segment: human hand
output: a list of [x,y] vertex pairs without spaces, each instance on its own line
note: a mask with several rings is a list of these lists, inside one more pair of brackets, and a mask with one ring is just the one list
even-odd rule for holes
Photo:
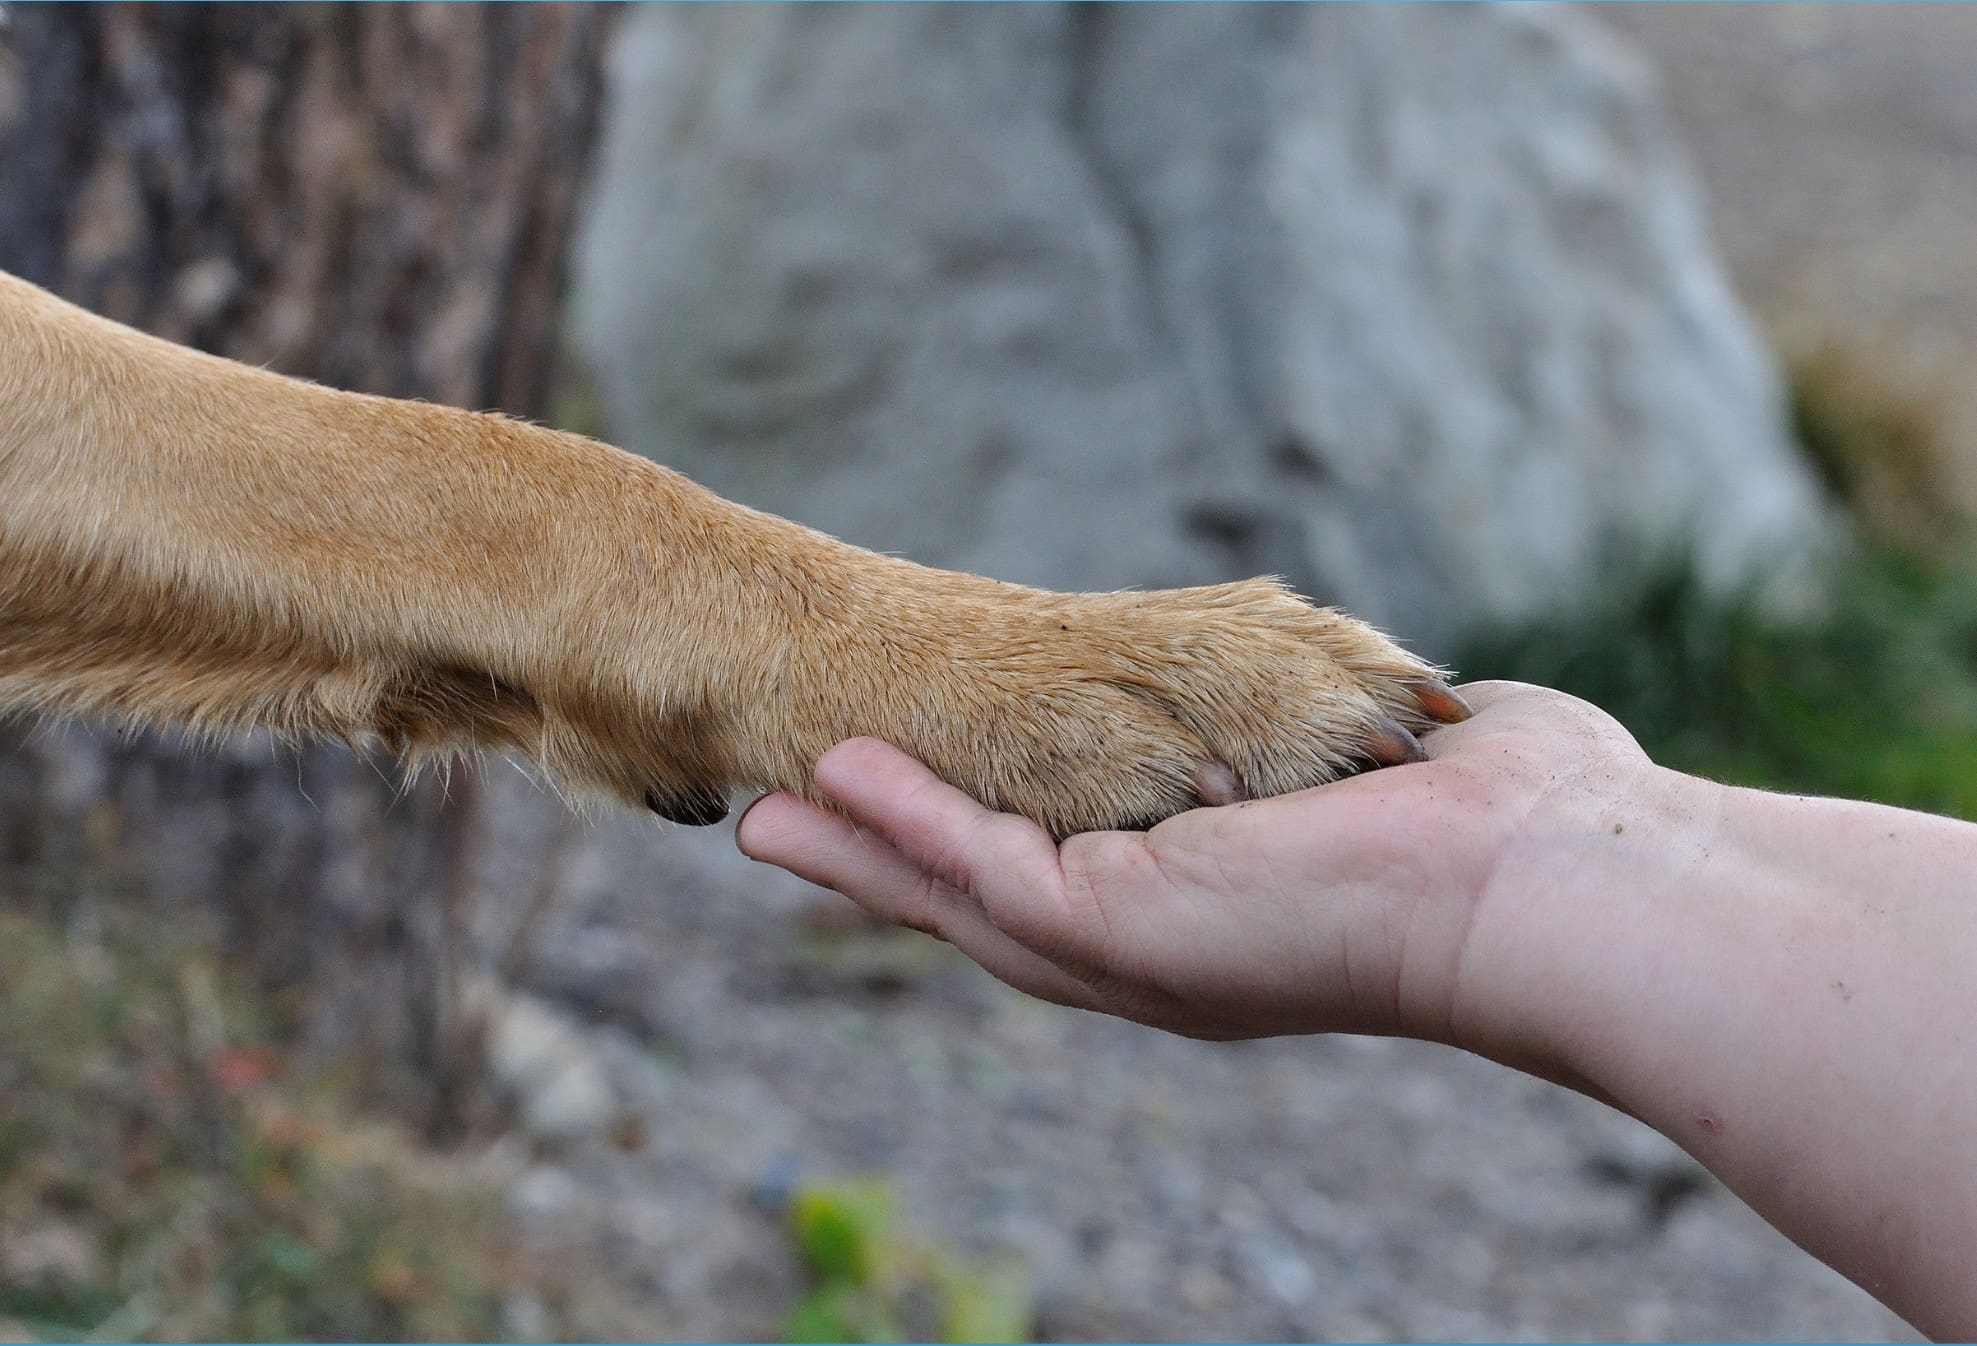
[[1296,794],[1180,814],[1145,833],[1083,833],[1054,846],[1042,829],[1016,816],[989,812],[890,746],[867,738],[834,746],[816,765],[816,784],[849,818],[780,793],[757,802],[737,829],[743,852],[845,893],[875,915],[946,939],[1005,982],[1037,996],[1208,1039],[1335,1031],[1451,1039],[1509,1060],[1532,1053],[1517,1037],[1518,994],[1491,978],[1513,976],[1531,961],[1505,946],[1505,922],[1530,932],[1529,903],[1559,894],[1563,878],[1527,842],[1561,833],[1554,820],[1598,815],[1602,798],[1631,798],[1654,768],[1617,722],[1575,698],[1522,684],[1481,683],[1462,690],[1479,713],[1423,739],[1429,761],[1379,770]]
[[1478,713],[1422,739],[1428,758],[1281,797],[1179,814],[1147,832],[1076,834],[1058,847],[1026,820],[985,810],[887,745],[868,739],[838,744],[816,764],[816,785],[848,818],[781,794],[758,801],[737,830],[743,852],[843,891],[871,912],[949,940],[1004,981],[1039,996],[1208,1039],[1332,1031],[1412,1036],[1451,1043],[1610,1101],[1682,1144],[1775,1225],[1931,1333],[1963,1340],[1977,1324],[1970,1251],[1977,1246],[1977,1180],[1968,970],[1976,949],[1977,826],[1873,805],[1733,789],[1655,767],[1617,723],[1590,705],[1542,688],[1494,682],[1461,688]]

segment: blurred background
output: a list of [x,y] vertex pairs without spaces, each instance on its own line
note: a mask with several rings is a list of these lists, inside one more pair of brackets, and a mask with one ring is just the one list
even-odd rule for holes
[[[1977,582],[1966,556],[1977,500],[1976,9],[1926,6],[293,6],[0,7],[0,266],[158,334],[345,387],[507,410],[613,439],[740,499],[913,558],[1066,589],[1176,584],[1276,571],[1462,671],[1558,684],[1607,706],[1666,763],[1724,778],[1977,816]],[[195,754],[164,736],[18,722],[0,736],[0,1336],[35,1338],[1485,1339],[1511,1337],[1912,1339],[1888,1313],[1774,1234],[1668,1143],[1598,1105],[1445,1049],[1353,1038],[1204,1045],[1023,1000],[930,939],[864,926],[841,900],[739,859],[730,839],[617,816],[585,824],[509,763],[406,784],[387,760],[251,741]]]

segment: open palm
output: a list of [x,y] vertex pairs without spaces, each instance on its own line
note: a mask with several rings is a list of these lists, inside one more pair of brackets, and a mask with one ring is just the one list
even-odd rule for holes
[[817,784],[848,818],[782,794],[760,801],[737,834],[744,851],[845,893],[877,916],[945,938],[1011,986],[1060,1003],[1106,1012],[1196,1037],[1227,1038],[1330,1031],[1400,1034],[1447,1039],[1463,1005],[1464,965],[1477,949],[1486,907],[1523,908],[1535,895],[1504,889],[1518,874],[1517,838],[1557,793],[1606,787],[1619,796],[1649,763],[1617,723],[1586,704],[1547,690],[1500,682],[1463,689],[1479,714],[1425,738],[1429,759],[1283,797],[1183,813],[1146,832],[1088,833],[1057,845],[1026,819],[990,812],[895,749],[871,739],[836,746],[817,764]]

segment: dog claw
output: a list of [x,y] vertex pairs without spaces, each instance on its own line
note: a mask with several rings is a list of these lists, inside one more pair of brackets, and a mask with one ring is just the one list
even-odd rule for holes
[[669,821],[690,826],[708,826],[722,821],[729,813],[729,802],[724,794],[706,790],[695,790],[679,795],[668,794],[657,787],[649,787],[644,796],[644,803],[655,814]]
[[1408,684],[1407,688],[1422,713],[1443,724],[1454,724],[1470,718],[1474,712],[1465,700],[1452,689],[1437,680],[1423,680]]
[[1362,748],[1364,755],[1378,766],[1396,766],[1425,760],[1425,752],[1416,737],[1399,722],[1389,719],[1376,726]]
[[1240,802],[1246,797],[1238,779],[1230,768],[1219,762],[1198,767],[1193,774],[1193,782],[1197,796],[1204,806],[1213,807]]

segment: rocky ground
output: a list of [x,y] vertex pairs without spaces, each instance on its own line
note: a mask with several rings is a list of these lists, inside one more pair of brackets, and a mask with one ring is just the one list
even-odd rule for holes
[[[778,1218],[781,1198],[801,1180],[872,1172],[893,1181],[911,1226],[972,1256],[1020,1258],[1038,1286],[1040,1336],[1098,1339],[1896,1338],[1906,1331],[1863,1294],[1786,1243],[1664,1140],[1601,1106],[1475,1059],[1429,1046],[1348,1038],[1202,1045],[1018,997],[934,941],[901,932],[819,932],[817,891],[739,858],[727,827],[701,834],[620,819],[585,833],[569,855],[567,899],[542,927],[524,984],[530,1016],[561,1027],[537,1036],[530,1094],[545,1144],[511,1199],[536,1236],[607,1265],[651,1316],[641,1326],[655,1335],[717,1339],[775,1336],[802,1283]],[[502,833],[518,841],[535,825],[526,806]]]

